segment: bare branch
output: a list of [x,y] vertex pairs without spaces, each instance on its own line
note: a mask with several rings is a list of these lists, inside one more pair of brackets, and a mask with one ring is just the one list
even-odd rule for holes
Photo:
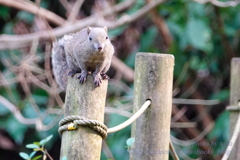
[[0,97],[0,103],[1,103],[12,112],[15,118],[20,122],[24,124],[29,125],[35,124],[38,119],[39,118],[27,118],[23,117],[21,113],[17,108],[17,107],[10,102],[5,98],[1,96]]
[[197,127],[197,123],[195,122],[173,122],[175,123],[171,123],[171,128],[193,128]]
[[66,21],[61,17],[59,16],[54,13],[43,8],[37,6],[33,3],[30,3],[30,1],[16,0],[0,0],[0,4],[10,7],[12,7],[29,12],[35,14],[39,14],[40,16],[45,17],[48,21],[53,23],[57,25],[61,25]]
[[171,141],[176,144],[183,146],[188,146],[193,144],[199,141],[203,138],[213,129],[214,125],[214,123],[210,123],[204,131],[196,137],[190,140],[185,141],[183,140],[178,139],[172,136],[171,137]]
[[202,4],[209,3],[210,3],[216,6],[221,7],[233,7],[237,6],[240,2],[240,1],[228,1],[224,2],[216,0],[193,0],[195,1]]
[[66,24],[73,22],[74,22],[81,7],[84,1],[85,0],[76,0],[76,1],[71,11]]
[[216,105],[220,103],[220,101],[218,100],[209,100],[193,99],[187,99],[173,98],[173,104],[181,104],[196,105],[211,105],[209,106],[214,105]]
[[133,69],[129,67],[119,59],[118,58],[114,56],[112,60],[111,67],[112,67],[118,71],[123,74],[123,78],[129,82],[133,82],[134,78],[134,73]]
[[71,25],[63,26],[57,28],[52,30],[52,32],[46,31],[42,31],[29,34],[21,35],[1,35],[0,38],[0,49],[10,49],[22,47],[26,46],[30,43],[35,39],[48,39],[54,36],[58,37],[62,36],[67,33],[74,32],[88,26],[94,26],[92,25],[101,26],[106,26],[111,29],[111,28],[115,28],[132,22],[138,19],[147,13],[152,9],[158,5],[164,2],[163,0],[157,0],[150,3],[149,3],[133,14],[131,15],[125,15],[115,21],[110,21],[112,22],[102,20],[98,17],[103,17],[113,13],[114,12],[119,11],[125,7],[122,3],[126,4],[126,2],[125,1],[113,7],[91,16],[75,23]]
[[122,115],[122,116],[130,118],[133,114],[127,111],[121,109],[110,107],[105,107],[105,113],[108,114],[115,114]]

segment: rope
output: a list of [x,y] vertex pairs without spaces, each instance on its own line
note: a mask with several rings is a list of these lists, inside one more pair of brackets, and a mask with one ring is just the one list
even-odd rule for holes
[[131,117],[127,120],[121,124],[112,128],[109,128],[107,131],[107,133],[112,133],[120,130],[128,126],[133,123],[136,119],[140,117],[150,105],[151,104],[151,100],[146,100],[146,101],[138,111]]
[[102,123],[96,120],[90,120],[86,118],[80,116],[74,115],[70,116],[68,116],[62,119],[59,123],[59,127],[58,131],[60,135],[61,134],[65,131],[76,130],[79,125],[82,126],[87,126],[91,128],[97,132],[104,140],[107,136],[107,127]]

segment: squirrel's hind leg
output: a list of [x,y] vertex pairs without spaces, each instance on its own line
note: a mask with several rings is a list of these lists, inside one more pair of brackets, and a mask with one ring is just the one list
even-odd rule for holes
[[72,70],[68,72],[68,76],[69,76],[73,77],[76,73],[80,73],[82,71]]

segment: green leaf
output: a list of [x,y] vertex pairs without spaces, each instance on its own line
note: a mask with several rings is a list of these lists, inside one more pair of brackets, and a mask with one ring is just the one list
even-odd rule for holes
[[28,144],[27,143],[26,148],[32,149],[36,149],[40,147],[39,146],[35,144]]
[[51,135],[46,138],[40,141],[40,145],[42,145],[42,146],[46,144],[53,136],[54,135]]
[[53,135],[51,135],[46,138],[47,142],[52,139]]
[[41,142],[34,142],[32,143],[38,146],[41,146],[40,143]]
[[30,155],[30,159],[31,158],[35,155],[37,151],[33,151]]
[[126,142],[127,146],[133,146],[131,145],[135,142],[135,138],[129,138],[129,140],[128,138]]
[[41,155],[35,157],[31,160],[37,160],[41,158],[43,156]]
[[26,160],[30,159],[30,157],[27,153],[21,152],[19,154],[22,158]]
[[67,160],[67,157],[65,155],[64,158],[63,156],[61,160]]
[[188,40],[190,44],[198,49],[206,51],[211,51],[213,48],[212,44],[210,40],[211,40],[211,31],[209,27],[204,22],[204,21],[197,19],[190,18],[190,20],[189,20],[186,28],[186,32],[187,34]]

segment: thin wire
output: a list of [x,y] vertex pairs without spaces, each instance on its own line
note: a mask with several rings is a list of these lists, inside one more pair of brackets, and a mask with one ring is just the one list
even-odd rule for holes
[[120,130],[126,127],[131,124],[138,118],[142,115],[142,112],[143,114],[145,110],[150,106],[151,102],[150,100],[147,100],[137,112],[131,117],[127,120],[121,124],[117,126],[110,128],[107,130],[107,133],[112,133]]

